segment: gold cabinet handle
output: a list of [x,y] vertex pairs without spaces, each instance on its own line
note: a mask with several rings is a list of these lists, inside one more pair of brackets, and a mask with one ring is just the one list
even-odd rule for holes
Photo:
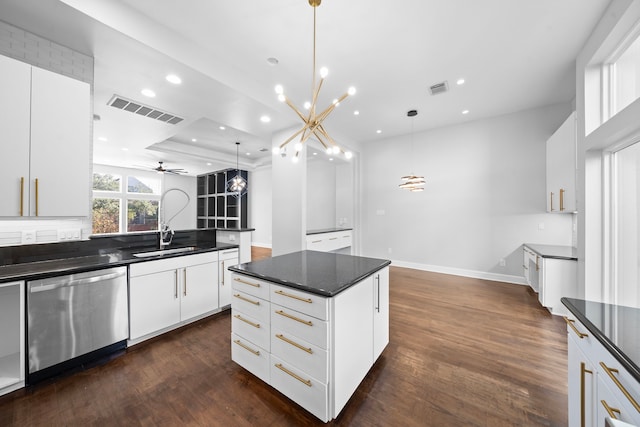
[[20,216],[24,216],[24,212],[23,208],[24,202],[24,177],[21,177],[20,184]]
[[292,372],[286,368],[281,364],[277,363],[279,364],[275,364],[275,368],[276,367],[294,378],[308,386],[311,387],[312,385],[311,381],[309,380],[304,379],[293,372]]
[[252,353],[257,356],[260,356],[260,351],[256,350],[253,349],[243,343],[239,340],[234,340],[234,344],[235,343],[241,347]]
[[560,211],[564,211],[564,196],[565,190],[561,188],[560,191]]
[[566,316],[562,316],[567,324],[578,336],[581,339],[588,337],[588,334],[583,333],[578,330],[575,326],[575,320],[567,318]]
[[313,326],[313,324],[311,321],[307,321],[294,316],[287,313],[282,310],[277,310],[275,313],[291,319],[304,324],[308,326]]
[[536,271],[539,271],[539,257],[540,256],[536,255]]
[[528,270],[528,267],[527,266],[523,264],[522,267],[526,270]]
[[553,198],[554,194],[552,191],[550,194],[550,211],[554,211],[553,204]]
[[312,303],[312,300],[309,298],[305,298],[301,297],[291,294],[285,292],[281,290],[276,290],[275,293],[280,295],[288,297],[294,299],[304,302],[308,303]]
[[311,348],[305,347],[300,344],[293,341],[286,337],[285,337],[281,334],[276,334],[275,336],[279,339],[293,346],[310,354],[314,354]]
[[178,272],[176,269],[174,272],[174,299],[177,299],[178,297]]
[[238,282],[252,286],[258,288],[260,287],[260,284],[257,284],[246,281],[240,278],[236,277],[234,280]]
[[310,242],[312,243],[319,243],[323,241],[321,240],[316,240],[314,241]]
[[605,400],[601,400],[601,403],[604,407],[610,417],[614,419],[618,419],[617,418],[615,414],[617,413],[619,416],[621,412],[620,409],[611,407],[607,404]]
[[332,237],[334,238],[329,238],[329,240],[335,240],[339,239],[336,237]]
[[225,272],[224,268],[225,262],[223,259],[222,264],[222,286],[224,286],[224,279],[225,277],[224,270]]
[[255,323],[249,320],[244,318],[240,315],[235,315],[234,317],[256,328],[260,328],[261,327],[260,324]]
[[600,366],[604,369],[607,374],[620,390],[629,401],[640,414],[640,405],[636,401],[621,383],[618,379],[614,374],[619,372],[618,369],[607,367],[604,362],[600,362]]
[[36,177],[35,182],[35,216],[38,216],[39,212],[39,181]]
[[239,294],[234,294],[234,297],[250,303],[259,307],[260,303],[259,301],[254,301]]
[[590,374],[594,373],[590,370],[587,370],[585,362],[581,362],[580,390],[580,405],[581,423],[581,427],[585,427],[586,423],[586,407],[585,394],[586,394],[585,390],[586,386],[585,382],[585,375],[586,373]]
[[184,287],[183,292],[184,296],[187,296],[187,271],[185,267],[183,270]]

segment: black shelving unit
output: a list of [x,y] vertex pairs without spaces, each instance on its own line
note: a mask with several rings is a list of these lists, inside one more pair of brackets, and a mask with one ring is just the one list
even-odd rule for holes
[[[248,228],[248,191],[239,198],[236,193],[227,192],[227,182],[239,172],[236,169],[226,169],[197,176],[197,228]],[[249,175],[247,171],[241,170],[239,171],[249,185]]]

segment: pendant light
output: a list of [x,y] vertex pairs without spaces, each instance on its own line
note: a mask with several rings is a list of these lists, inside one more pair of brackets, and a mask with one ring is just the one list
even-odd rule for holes
[[324,80],[328,73],[328,69],[324,66],[319,70],[320,78],[318,85],[316,87],[316,9],[321,4],[321,0],[308,0],[309,4],[313,7],[313,53],[312,76],[312,101],[305,104],[305,108],[309,110],[307,114],[296,107],[285,94],[282,85],[276,85],[275,90],[279,100],[286,103],[296,114],[303,123],[303,126],[290,137],[277,147],[273,147],[273,153],[286,156],[286,146],[300,135],[299,141],[295,143],[295,154],[292,160],[296,162],[304,144],[312,135],[320,142],[328,154],[335,154],[343,153],[348,160],[352,157],[352,153],[344,150],[338,146],[324,128],[323,122],[343,100],[350,96],[354,95],[356,91],[355,87],[350,87],[347,92],[340,97],[336,99],[325,109],[320,112],[316,112],[316,105],[319,93],[323,84]]
[[[418,176],[412,172],[408,175],[400,177],[403,182],[399,184],[399,188],[408,190],[412,192],[417,192],[424,191],[425,180],[423,176]],[[413,151],[413,120],[411,120],[411,153],[412,159],[414,154]],[[406,115],[411,118],[415,117],[418,113],[417,110],[409,110]]]
[[227,183],[228,192],[232,193],[237,199],[244,195],[247,191],[247,182],[245,178],[241,174],[239,168],[239,148],[240,142],[236,142],[236,175],[231,178]]

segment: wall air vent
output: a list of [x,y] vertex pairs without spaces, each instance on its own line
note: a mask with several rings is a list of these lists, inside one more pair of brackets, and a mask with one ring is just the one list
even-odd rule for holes
[[109,100],[108,105],[122,110],[127,111],[174,125],[184,120],[183,118],[154,108],[135,101],[133,101],[117,95],[113,95],[111,99]]
[[447,81],[445,81],[440,83],[430,86],[429,90],[432,96],[433,95],[443,93],[448,91],[448,85]]

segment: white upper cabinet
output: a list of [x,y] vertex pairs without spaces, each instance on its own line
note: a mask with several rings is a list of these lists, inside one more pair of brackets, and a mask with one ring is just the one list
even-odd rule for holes
[[576,169],[577,165],[576,160],[577,151],[576,142],[576,114],[574,111],[549,139],[546,144],[546,166],[547,212],[560,213],[572,213],[577,211],[576,190]]
[[0,86],[3,94],[11,94],[0,98],[0,147],[5,165],[0,173],[0,188],[6,197],[0,209],[0,216],[44,216],[48,217],[87,216],[90,211],[90,171],[91,167],[90,150],[91,101],[89,84],[4,57],[0,57]]

